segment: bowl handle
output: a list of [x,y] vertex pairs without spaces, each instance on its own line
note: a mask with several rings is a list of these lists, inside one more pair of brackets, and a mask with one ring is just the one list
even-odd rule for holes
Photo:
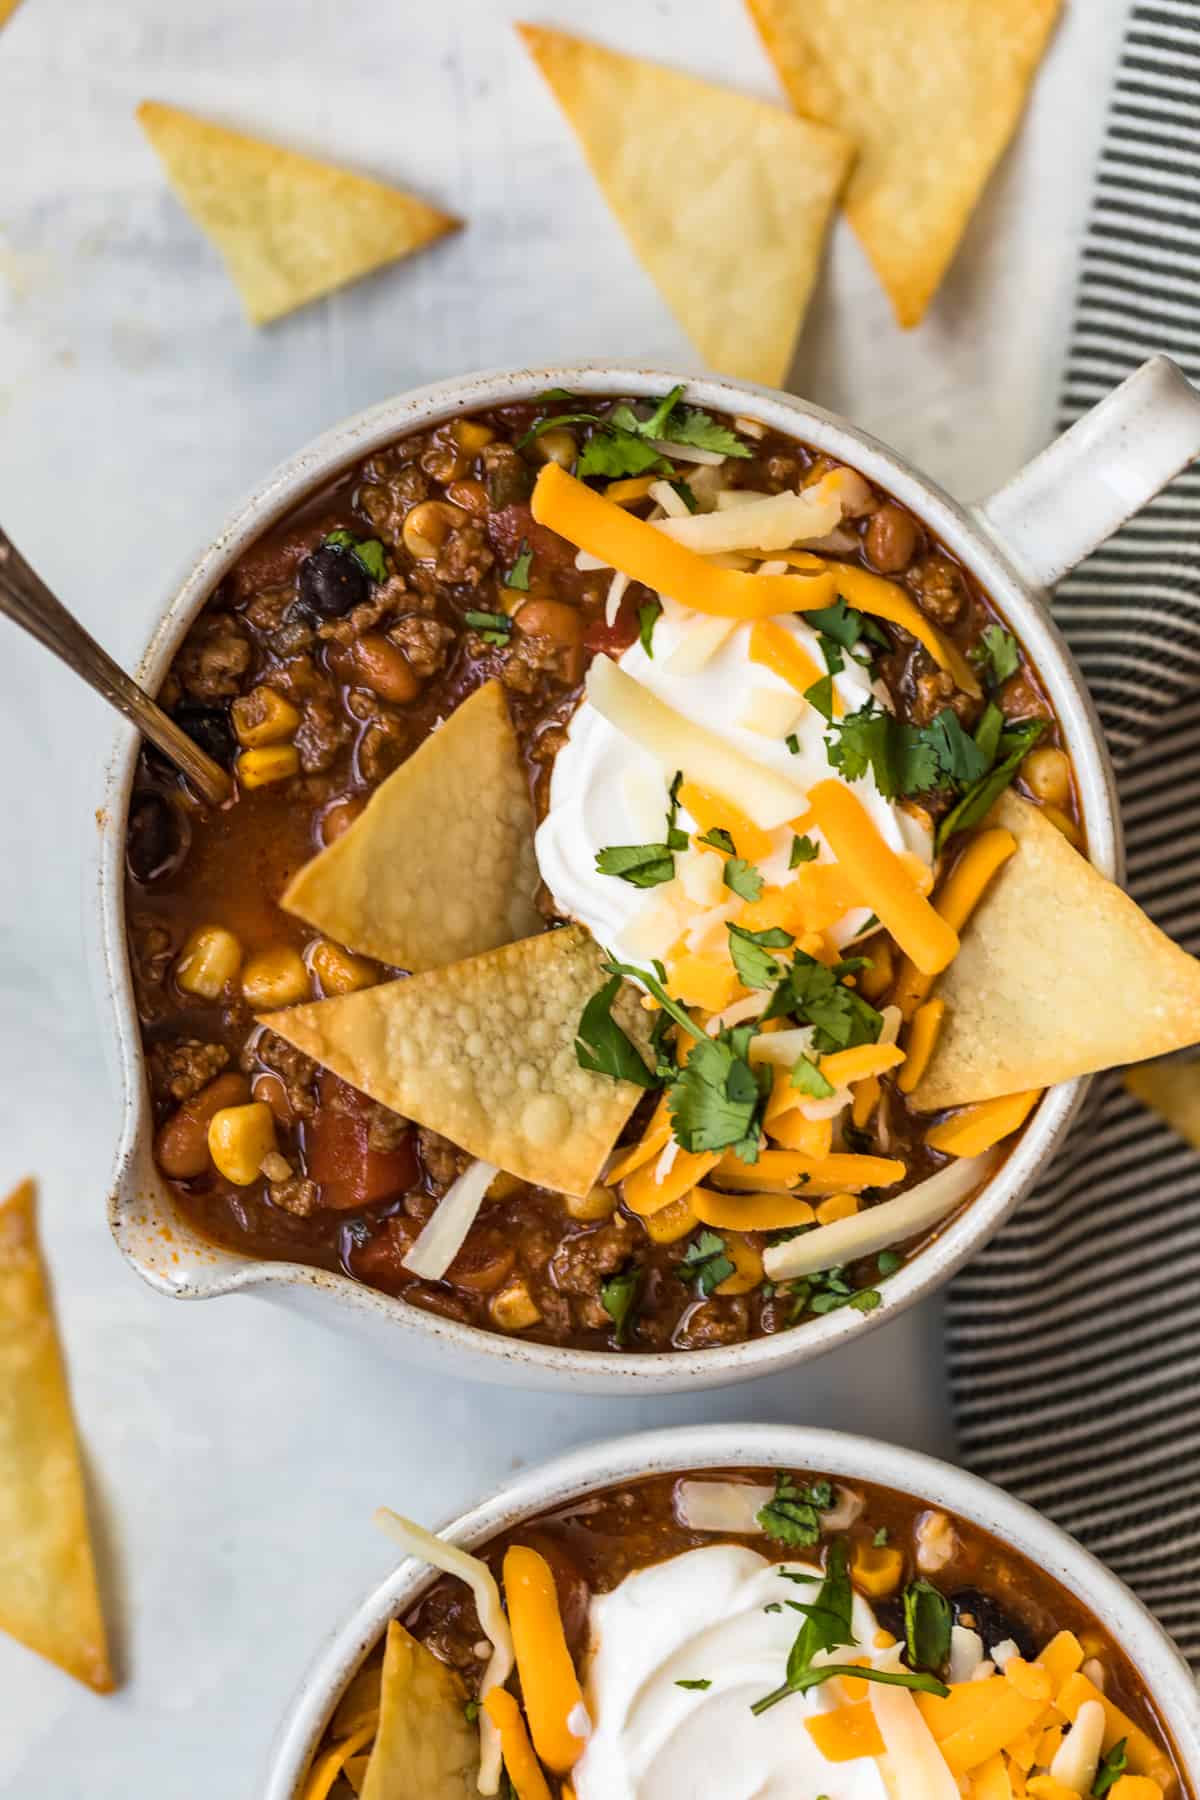
[[1026,580],[1037,587],[1050,588],[1143,507],[1200,453],[1200,395],[1173,360],[1156,354],[1001,487],[973,509],[977,522],[999,541]]

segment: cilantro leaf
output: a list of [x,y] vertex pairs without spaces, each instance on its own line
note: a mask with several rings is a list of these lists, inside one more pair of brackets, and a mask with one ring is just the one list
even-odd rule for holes
[[678,1679],[673,1684],[680,1688],[687,1690],[706,1691],[712,1687],[712,1679],[702,1678]]
[[757,901],[760,897],[763,885],[763,878],[754,866],[741,857],[733,856],[727,860],[723,873],[723,884],[741,898],[751,902]]
[[852,1626],[853,1593],[848,1575],[845,1544],[838,1538],[829,1546],[824,1579],[812,1605],[792,1604],[805,1615],[805,1622],[792,1646],[787,1662],[785,1683],[752,1705],[752,1712],[758,1716],[791,1694],[805,1691],[833,1677],[859,1675],[866,1679],[945,1696],[950,1690],[934,1676],[923,1672],[886,1670],[833,1663],[813,1664],[817,1655],[857,1645]]
[[815,1545],[820,1537],[819,1508],[823,1504],[827,1507],[833,1497],[830,1492],[797,1485],[792,1476],[781,1471],[777,1473],[775,1495],[755,1515],[756,1523],[766,1535],[790,1547],[805,1548]]
[[895,1272],[901,1266],[903,1259],[899,1254],[891,1250],[883,1250],[878,1254],[877,1265],[880,1277],[885,1277]]
[[639,888],[648,888],[671,881],[675,874],[674,857],[667,842],[649,844],[605,847],[596,853],[595,861],[598,872],[622,879]]
[[601,1283],[599,1292],[601,1305],[615,1325],[614,1337],[618,1346],[627,1343],[635,1319],[644,1279],[644,1268],[633,1264]]
[[815,1026],[814,1048],[821,1054],[862,1044],[877,1042],[883,1026],[882,1016],[856,990],[846,987],[839,977],[860,964],[840,963],[831,968],[798,951],[786,976],[763,1014],[764,1021],[790,1012],[801,1022]]
[[685,1065],[678,1072],[668,1091],[668,1106],[675,1136],[686,1151],[697,1152],[732,1148],[745,1160],[756,1160],[760,1114],[768,1090],[744,1054],[754,1029],[739,1028],[712,1038],[701,1035],[693,1045]]
[[748,459],[754,453],[729,428],[701,409],[687,407],[681,417],[675,416],[670,420],[667,436],[670,441],[708,450],[731,458]]
[[671,464],[640,437],[605,422],[599,423],[587,440],[576,466],[576,474],[581,479],[591,476],[618,478],[654,473],[670,474]]
[[350,552],[372,581],[378,584],[387,579],[384,545],[377,539],[359,539],[343,527],[327,534],[323,541],[323,545]]
[[575,1042],[576,1059],[582,1068],[617,1079],[622,1079],[644,1088],[659,1086],[659,1078],[647,1066],[638,1048],[612,1015],[612,1006],[621,985],[621,974],[617,971],[586,1003],[581,1014]]
[[702,1230],[697,1238],[687,1245],[682,1262],[676,1265],[675,1273],[684,1281],[697,1280],[701,1292],[706,1298],[722,1282],[735,1272],[735,1265],[725,1253],[725,1240],[711,1230]]
[[886,636],[873,620],[850,606],[840,595],[830,606],[805,612],[805,621],[815,630],[832,639],[846,650],[853,650],[864,636],[871,642],[886,649],[890,647]]
[[958,786],[968,786],[986,773],[989,762],[972,737],[966,733],[952,708],[946,706],[927,727],[920,728],[921,741],[930,748],[937,759],[942,775]]
[[668,847],[673,851],[686,849],[688,845],[688,834],[676,825],[679,806],[679,794],[683,779],[683,773],[680,769],[675,774],[670,785],[668,794],[667,829],[666,835]]
[[834,703],[832,673],[826,673],[804,691],[804,698],[828,723],[832,723],[834,715]]
[[485,611],[467,611],[464,616],[465,623],[480,634],[486,643],[502,647],[508,644],[513,628],[513,618],[507,614]]
[[766,989],[772,987],[784,977],[784,966],[766,953],[770,950],[788,948],[794,941],[791,935],[780,928],[773,928],[757,933],[731,922],[727,922],[730,955],[739,979],[744,986],[754,989]]
[[1001,736],[1005,723],[1002,711],[993,700],[989,702],[974,732],[974,740],[977,748],[985,760],[986,767],[990,768],[995,761]]
[[937,1673],[945,1665],[950,1653],[953,1617],[950,1603],[937,1587],[921,1577],[911,1581],[903,1593],[903,1606],[907,1655],[911,1667]]
[[801,1055],[791,1070],[790,1085],[810,1097],[816,1099],[825,1099],[831,1097],[835,1091],[833,1084],[824,1076],[817,1065],[807,1056]]
[[699,837],[698,841],[717,849],[729,856],[735,855],[736,849],[732,836],[725,828],[714,827]]
[[685,389],[685,384],[679,383],[659,402],[646,420],[637,422],[637,429],[647,437],[662,439],[668,435],[668,423],[680,400]]
[[989,688],[999,687],[1014,674],[1020,665],[1020,648],[1015,638],[1003,626],[993,623],[984,628],[978,643],[970,653],[970,660],[983,670]]
[[655,626],[663,610],[661,602],[657,599],[653,599],[638,607],[639,637],[643,649],[648,658],[653,659],[653,634]]
[[882,1526],[875,1531],[872,1538],[872,1543],[874,1547],[882,1547],[887,1545],[889,1540],[889,1531],[886,1526]]
[[785,743],[789,753],[794,755],[799,754],[800,749],[799,740],[797,734],[791,732],[785,739]]
[[814,861],[818,855],[817,847],[809,836],[793,836],[789,859],[789,869],[794,869],[798,866]]
[[1127,1738],[1120,1738],[1102,1757],[1091,1791],[1094,1800],[1102,1800],[1127,1768]]
[[[590,424],[599,426],[604,423],[597,414],[592,412],[570,412],[540,417],[516,442],[517,450],[524,450],[546,431],[576,424]],[[549,390],[543,399],[570,399],[575,398],[563,390]]]
[[998,759],[992,768],[969,788],[954,807],[939,823],[936,838],[936,847],[939,851],[955,832],[973,827],[985,817],[1000,794],[1011,784],[1024,758],[1046,730],[1045,720],[1028,720],[1001,733],[997,749]]
[[699,503],[689,482],[682,478],[670,479],[669,485],[680,496],[691,515],[699,511]]
[[533,553],[526,541],[522,538],[518,555],[511,568],[504,577],[504,584],[507,588],[520,591],[528,591],[530,584],[530,572]]

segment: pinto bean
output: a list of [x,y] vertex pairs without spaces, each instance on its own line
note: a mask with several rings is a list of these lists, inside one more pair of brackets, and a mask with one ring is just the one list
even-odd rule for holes
[[160,1128],[155,1141],[155,1158],[162,1171],[172,1179],[193,1179],[209,1169],[208,1127],[215,1114],[225,1108],[245,1103],[249,1096],[249,1086],[244,1076],[234,1073],[227,1073],[218,1077],[169,1117]]

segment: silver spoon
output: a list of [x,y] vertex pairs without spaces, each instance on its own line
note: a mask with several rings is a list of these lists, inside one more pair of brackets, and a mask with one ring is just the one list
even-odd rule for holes
[[20,626],[55,655],[134,725],[179,768],[200,796],[211,805],[220,805],[233,790],[229,776],[118,666],[49,589],[0,528],[0,612]]

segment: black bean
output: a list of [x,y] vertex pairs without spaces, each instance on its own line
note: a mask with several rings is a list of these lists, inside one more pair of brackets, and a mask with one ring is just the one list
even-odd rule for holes
[[978,1632],[983,1640],[986,1655],[993,1647],[1010,1639],[1016,1643],[1022,1657],[1031,1661],[1036,1653],[1033,1639],[1026,1627],[1007,1612],[997,1602],[977,1588],[962,1588],[949,1596],[957,1623],[964,1612],[974,1619],[971,1628]]
[[238,747],[227,707],[223,705],[209,706],[197,703],[185,702],[177,707],[172,715],[174,720],[189,737],[217,763],[226,768],[232,768]]
[[341,617],[369,598],[370,586],[369,577],[354,555],[332,545],[322,545],[305,559],[299,570],[299,609],[310,616],[325,618]]
[[133,879],[142,884],[147,884],[175,871],[182,863],[190,845],[191,827],[187,816],[158,792],[148,790],[135,794],[130,809],[126,849],[129,870]]

